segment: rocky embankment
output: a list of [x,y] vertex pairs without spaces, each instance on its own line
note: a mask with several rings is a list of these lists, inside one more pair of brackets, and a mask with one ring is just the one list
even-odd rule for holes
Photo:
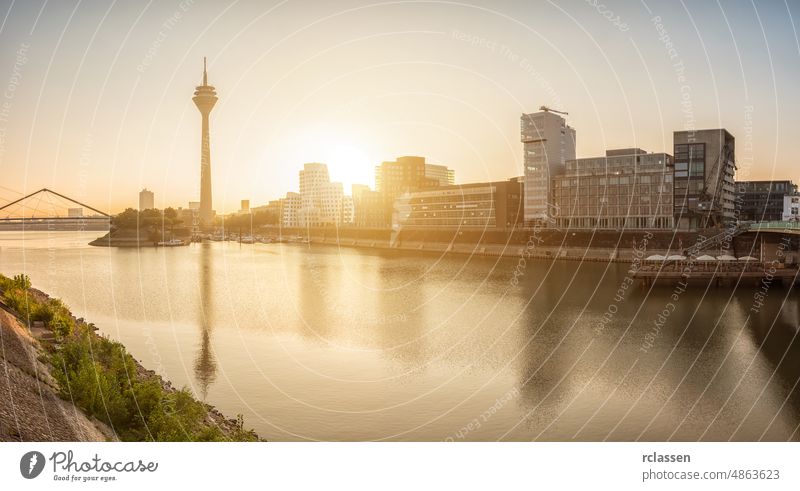
[[42,361],[46,355],[40,343],[10,310],[2,309],[0,313],[0,389],[0,441],[99,441],[114,440],[113,432],[102,422],[90,418],[81,410],[68,401],[60,398],[58,386],[50,373],[50,366]]
[[[117,431],[74,402],[87,394],[73,391],[71,384],[65,391],[63,371],[60,378],[53,360],[59,357],[53,355],[62,352],[69,337],[60,337],[44,322],[24,322],[22,316],[0,297],[0,441],[113,441],[121,439]],[[133,378],[117,392],[137,390],[142,387],[159,387],[158,391],[150,390],[150,405],[166,404],[170,409],[168,414],[152,410],[149,416],[153,422],[164,421],[166,417],[174,418],[162,424],[159,432],[151,431],[145,426],[142,439],[164,439],[184,441],[188,439],[253,441],[260,440],[254,432],[244,429],[242,419],[229,419],[210,405],[197,401],[185,390],[179,390],[130,356]],[[113,343],[95,333],[91,324],[68,314],[71,322],[87,335],[98,356],[105,350],[113,349]],[[34,288],[26,288],[31,304],[43,305],[54,299]],[[189,423],[195,428],[193,433],[168,431],[174,424]],[[89,374],[90,385],[83,388],[89,392],[102,391],[92,382],[96,377],[103,378],[109,374],[99,372],[95,375]],[[69,356],[75,356],[80,345],[70,341]],[[120,394],[106,393],[105,398],[119,401]],[[128,441],[133,433],[120,427]],[[143,415],[138,402],[134,401],[139,408],[139,418]],[[93,370],[104,370],[98,363]],[[156,401],[152,400],[152,394],[159,394]],[[189,413],[180,420],[181,413]]]

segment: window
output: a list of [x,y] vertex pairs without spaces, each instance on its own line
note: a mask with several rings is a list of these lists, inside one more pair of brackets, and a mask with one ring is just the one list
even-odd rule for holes
[[702,161],[698,162],[692,162],[690,169],[690,175],[694,177],[701,177],[705,175],[705,163]]

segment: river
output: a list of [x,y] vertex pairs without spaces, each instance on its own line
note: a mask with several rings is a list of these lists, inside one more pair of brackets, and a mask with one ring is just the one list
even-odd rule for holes
[[749,440],[800,440],[800,355],[798,290],[772,285],[760,306],[753,285],[734,289],[692,285],[685,292],[673,285],[642,286],[626,280],[628,265],[619,264],[540,261],[368,250],[315,245],[207,243],[175,248],[118,249],[87,246],[99,233],[57,232],[0,232],[0,272],[9,275],[25,272],[36,287],[64,300],[76,315],[95,323],[102,333],[125,344],[137,359],[178,386],[186,386],[230,417],[243,413],[247,425],[269,440]]

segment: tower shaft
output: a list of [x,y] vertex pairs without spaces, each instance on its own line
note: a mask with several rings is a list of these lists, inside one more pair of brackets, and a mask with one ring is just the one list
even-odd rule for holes
[[210,141],[209,118],[209,112],[203,112],[202,115],[200,175],[201,175],[200,203],[200,221],[202,228],[209,228],[213,223],[212,193],[211,174]]

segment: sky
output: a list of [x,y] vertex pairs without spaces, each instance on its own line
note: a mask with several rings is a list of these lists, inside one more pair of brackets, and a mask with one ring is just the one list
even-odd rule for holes
[[153,189],[157,207],[183,206],[199,197],[200,117],[190,98],[201,80],[203,56],[208,56],[209,83],[215,86],[220,98],[210,117],[214,208],[220,213],[236,211],[242,198],[256,206],[298,189],[298,172],[305,162],[327,162],[333,181],[374,185],[374,166],[402,155],[420,155],[454,169],[457,183],[506,179],[523,173],[518,118],[545,105],[568,112],[567,122],[577,130],[577,157],[599,156],[608,148],[635,147],[672,154],[672,131],[724,127],[735,136],[739,179],[800,179],[800,98],[796,95],[800,73],[800,2],[794,1],[441,1],[170,1],[3,1],[0,11],[0,204],[46,186],[110,213],[137,206],[139,189]]

